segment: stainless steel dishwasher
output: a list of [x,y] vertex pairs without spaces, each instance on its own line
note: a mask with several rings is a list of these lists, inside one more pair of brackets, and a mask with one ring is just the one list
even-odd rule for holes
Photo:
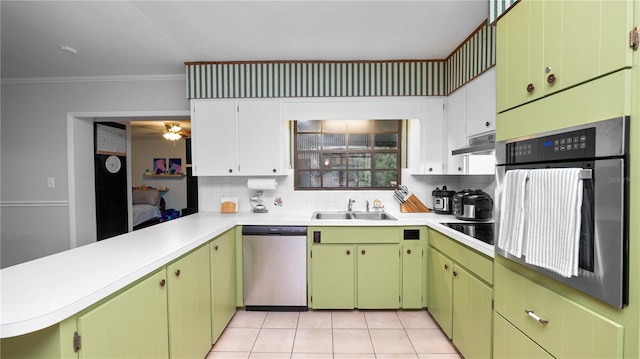
[[244,306],[248,310],[266,310],[299,311],[307,310],[307,280],[306,241],[307,227],[295,226],[243,226],[242,234]]

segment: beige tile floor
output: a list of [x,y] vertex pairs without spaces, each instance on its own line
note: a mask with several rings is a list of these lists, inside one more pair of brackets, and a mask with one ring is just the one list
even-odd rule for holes
[[206,359],[385,359],[456,359],[460,358],[453,346],[426,311],[327,311],[291,312],[272,312],[238,311]]

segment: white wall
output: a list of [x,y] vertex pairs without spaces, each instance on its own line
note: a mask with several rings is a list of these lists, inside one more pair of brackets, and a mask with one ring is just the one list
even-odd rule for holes
[[179,211],[187,206],[186,191],[186,177],[167,177],[163,178],[159,177],[155,178],[145,177],[144,172],[148,169],[153,171],[153,158],[182,158],[183,171],[186,175],[186,150],[184,138],[174,142],[160,137],[159,138],[139,139],[132,139],[131,143],[132,171],[131,178],[133,186],[167,187],[171,189],[163,195],[167,209],[172,208]]
[[[171,77],[96,79],[75,79],[35,81],[3,81],[1,90],[0,155],[2,166],[0,177],[2,185],[0,197],[1,207],[0,247],[1,251],[0,267],[5,267],[71,248],[71,236],[69,210],[67,143],[67,114],[87,112],[121,112],[134,113],[138,111],[189,111],[189,104],[185,94],[185,80],[183,76]],[[81,186],[91,181],[93,168],[76,168],[76,186]],[[81,231],[74,227],[78,244],[85,244]],[[47,188],[47,177],[55,178],[55,188]]]

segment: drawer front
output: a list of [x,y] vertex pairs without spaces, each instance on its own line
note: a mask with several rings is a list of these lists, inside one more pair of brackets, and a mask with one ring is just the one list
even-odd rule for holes
[[530,339],[498,314],[494,312],[493,352],[493,359],[531,358],[552,359],[553,357],[542,348]]
[[[554,356],[572,358],[613,358],[622,356],[623,346],[623,327],[616,323],[566,298],[499,265],[496,266],[494,292],[495,296],[495,311],[518,328],[525,334]],[[549,323],[543,324],[525,312],[525,310],[533,312],[537,316]]]
[[401,236],[401,227],[339,227],[308,227],[308,234],[312,243],[318,235],[321,244],[342,244],[393,243],[399,243]]
[[436,248],[464,267],[489,284],[493,284],[493,259],[461,244],[447,236],[437,231],[430,229],[429,232],[429,242],[432,247]]

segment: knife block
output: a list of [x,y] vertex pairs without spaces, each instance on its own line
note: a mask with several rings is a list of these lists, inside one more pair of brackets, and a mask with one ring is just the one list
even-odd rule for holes
[[415,195],[411,194],[405,201],[405,202],[400,205],[400,211],[403,213],[413,213],[428,212],[432,211],[422,203]]

